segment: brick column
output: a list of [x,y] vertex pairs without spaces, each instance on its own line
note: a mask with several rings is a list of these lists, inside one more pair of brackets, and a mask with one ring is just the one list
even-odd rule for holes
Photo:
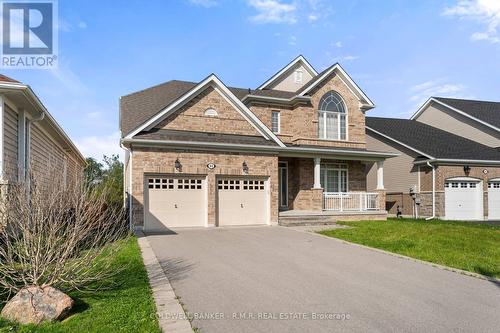
[[323,209],[323,189],[321,188],[314,188],[310,190],[311,192],[311,203],[310,201],[311,210],[316,211],[322,211]]
[[379,193],[378,194],[378,196],[379,210],[384,211],[386,210],[386,190],[378,190],[378,189],[373,192]]

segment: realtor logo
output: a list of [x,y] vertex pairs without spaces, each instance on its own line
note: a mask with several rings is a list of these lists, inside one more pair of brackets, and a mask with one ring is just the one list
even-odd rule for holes
[[42,1],[21,1],[4,1],[1,3],[2,33],[2,44],[1,67],[18,69],[23,68],[55,68],[57,65],[57,36],[56,32],[57,10],[57,4],[53,1],[48,0]]

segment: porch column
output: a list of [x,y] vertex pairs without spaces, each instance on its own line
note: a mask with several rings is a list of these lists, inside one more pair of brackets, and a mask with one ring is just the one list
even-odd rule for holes
[[384,162],[383,160],[381,161],[377,161],[377,190],[383,190],[384,188],[384,173],[383,168]]
[[321,158],[317,157],[318,158],[314,158],[314,189],[319,189],[321,188],[320,173],[321,175],[320,170]]

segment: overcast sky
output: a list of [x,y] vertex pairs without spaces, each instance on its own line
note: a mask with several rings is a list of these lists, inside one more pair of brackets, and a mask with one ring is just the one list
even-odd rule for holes
[[120,96],[173,79],[199,81],[214,71],[227,85],[254,89],[300,53],[319,71],[336,62],[340,63],[377,106],[369,115],[407,118],[431,95],[500,101],[500,0],[449,1],[363,0],[358,1],[286,0],[244,0],[94,1],[59,0],[59,68],[55,70],[10,70],[3,73],[30,85],[85,155],[100,158],[105,154],[119,153],[118,100]]

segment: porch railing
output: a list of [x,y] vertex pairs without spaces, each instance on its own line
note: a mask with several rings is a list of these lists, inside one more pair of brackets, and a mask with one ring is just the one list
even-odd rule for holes
[[378,193],[356,192],[323,192],[323,209],[329,211],[370,211],[379,210],[379,202]]

